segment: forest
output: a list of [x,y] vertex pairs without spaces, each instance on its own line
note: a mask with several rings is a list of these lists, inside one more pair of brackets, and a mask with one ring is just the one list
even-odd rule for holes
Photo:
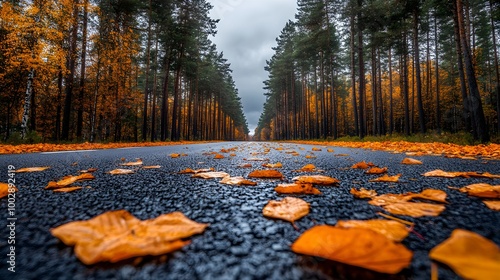
[[12,0],[0,2],[0,141],[14,142],[93,142],[207,140],[230,140],[245,139],[249,133],[240,98],[231,74],[230,65],[209,38],[216,33],[217,20],[210,18],[211,3],[202,0]]
[[470,136],[473,141],[485,143],[499,138],[500,128],[500,80],[498,54],[498,41],[500,26],[500,2],[491,0],[299,0],[295,20],[287,22],[279,35],[273,56],[268,60],[265,69],[268,73],[268,78],[264,83],[266,101],[254,138],[279,140],[296,139],[335,139],[346,136],[363,138],[367,136],[456,133],[460,132]]

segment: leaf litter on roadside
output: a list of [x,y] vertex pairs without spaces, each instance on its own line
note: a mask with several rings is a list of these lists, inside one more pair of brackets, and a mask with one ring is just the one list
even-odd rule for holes
[[299,183],[305,184],[326,185],[324,186],[334,185],[340,183],[338,179],[331,177],[323,175],[306,175],[302,176],[298,176],[291,179],[296,182]]
[[490,174],[492,173],[486,172],[482,173],[476,172],[448,172],[438,169],[436,170],[430,171],[423,174],[423,176],[428,177],[437,177],[454,178],[458,177],[469,178],[483,178],[496,179],[500,178],[500,175]]
[[276,192],[280,194],[310,194],[317,195],[322,194],[321,191],[316,188],[314,188],[312,184],[309,184],[294,183],[290,184],[278,184],[278,185],[275,189]]
[[270,179],[280,179],[284,178],[283,174],[280,172],[276,170],[270,169],[266,170],[255,170],[251,172],[248,176],[250,178]]
[[103,262],[116,262],[134,257],[138,257],[150,255],[157,256],[166,254],[182,248],[191,242],[183,240],[195,234],[201,234],[208,225],[195,222],[189,219],[179,212],[165,214],[153,219],[141,221],[125,210],[118,210],[104,213],[86,221],[74,221],[51,229],[51,234],[59,239],[68,246],[75,246],[74,252],[80,261],[87,265]]

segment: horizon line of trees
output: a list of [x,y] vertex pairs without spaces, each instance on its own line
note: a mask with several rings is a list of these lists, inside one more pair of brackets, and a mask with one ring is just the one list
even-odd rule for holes
[[232,77],[230,65],[209,38],[216,34],[216,20],[209,18],[211,4],[203,0],[12,0],[0,2],[0,138],[3,142],[13,138],[35,138],[40,141],[107,141],[226,140],[246,139],[249,131],[238,92]]
[[265,70],[269,72],[269,77],[264,83],[266,102],[254,137],[261,140],[316,139],[335,139],[346,135],[363,137],[373,135],[426,133],[431,130],[439,133],[443,131],[455,132],[462,131],[470,132],[476,141],[488,142],[491,135],[500,135],[500,80],[498,56],[498,41],[500,26],[500,2],[491,0],[299,0],[295,21],[288,21],[276,41],[275,53],[267,63]]

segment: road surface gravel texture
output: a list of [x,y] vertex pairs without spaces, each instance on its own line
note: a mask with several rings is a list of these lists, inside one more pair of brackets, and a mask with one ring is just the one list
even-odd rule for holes
[[[7,270],[8,228],[3,226],[0,232],[0,279],[430,279],[429,250],[449,237],[453,230],[459,228],[473,231],[500,245],[500,212],[491,211],[478,199],[448,188],[448,186],[461,187],[474,183],[485,182],[494,185],[500,185],[500,179],[455,178],[451,179],[421,176],[425,172],[437,169],[448,171],[471,171],[500,173],[500,161],[467,160],[430,156],[417,157],[424,165],[402,165],[405,154],[334,147],[334,153],[329,153],[325,147],[284,143],[238,142],[88,151],[7,155],[0,155],[0,181],[7,182],[9,164],[17,167],[51,166],[47,171],[36,173],[15,173],[16,184],[19,189],[16,198],[15,274]],[[304,231],[318,224],[335,225],[339,220],[356,219],[378,219],[381,208],[370,205],[364,200],[354,198],[349,192],[351,187],[373,189],[380,194],[389,193],[419,192],[427,188],[443,189],[448,195],[446,209],[439,217],[414,218],[403,216],[399,217],[415,223],[414,230],[423,236],[411,233],[402,243],[415,253],[410,266],[397,275],[385,275],[319,258],[292,253],[290,246]],[[72,221],[89,219],[108,211],[125,209],[141,220],[154,218],[162,214],[179,211],[196,222],[211,224],[204,233],[191,237],[191,244],[165,257],[150,257],[86,266],[75,257],[72,247],[67,246],[50,234],[49,229]],[[262,162],[246,161],[250,157],[265,157],[271,163],[281,162],[286,183],[299,174],[295,171],[310,162],[326,174],[341,180],[339,186],[319,188],[323,195],[297,195],[311,204],[310,214],[295,222],[297,230],[289,222],[265,218],[261,211],[269,200],[284,198],[273,190],[280,181],[272,180],[257,180],[258,186],[233,186],[220,184],[218,179],[204,180],[176,173],[186,168],[198,169],[211,167],[234,176],[247,176],[253,169],[262,169]],[[49,181],[56,181],[67,175],[77,175],[80,169],[99,168],[94,174],[96,179],[82,184],[91,187],[70,193],[56,193],[43,189]],[[364,170],[350,168],[353,164],[364,160],[380,167],[388,167],[390,176],[401,173],[400,183],[377,183],[368,181],[379,176],[364,174]],[[146,165],[162,165],[161,169],[141,169],[131,175],[111,175],[104,172],[121,167],[122,157],[131,162],[140,157]],[[439,279],[461,279],[450,269],[440,264]],[[209,153],[236,147],[235,156],[225,155],[225,159],[215,159]],[[8,202],[6,198],[0,200],[0,219],[6,224]],[[185,157],[171,158],[171,153],[186,153]],[[296,150],[300,156],[287,155],[286,150]],[[237,166],[251,162],[253,168],[241,168]],[[265,155],[252,154],[261,152],[270,147],[270,152]],[[312,147],[322,148],[322,151],[312,151]],[[306,154],[313,154],[316,158],[306,158]],[[284,150],[276,150],[280,145]]]

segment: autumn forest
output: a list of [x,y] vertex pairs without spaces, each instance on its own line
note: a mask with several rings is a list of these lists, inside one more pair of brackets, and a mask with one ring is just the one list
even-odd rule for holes
[[[208,16],[213,5],[203,0],[11,0],[0,2],[0,141],[57,142],[77,141],[94,142],[204,140],[245,140],[250,132],[229,62],[210,39],[217,31],[217,20]],[[467,133],[475,141],[484,143],[500,138],[500,79],[498,55],[498,41],[500,26],[500,4],[493,0],[298,0],[296,17],[285,24],[265,68],[269,75],[260,93],[267,96],[254,138],[260,140],[335,139],[346,136],[407,135],[433,133]]]
[[296,20],[287,22],[279,36],[273,57],[267,61],[268,79],[265,83],[267,101],[255,135],[261,139],[335,139],[346,135],[363,137],[370,135],[378,136],[396,133],[402,135],[418,133],[465,132],[477,141],[488,142],[493,136],[498,137],[500,126],[500,116],[498,44],[500,17],[500,5],[498,1],[486,0],[351,0],[347,1],[323,0],[299,0]]

